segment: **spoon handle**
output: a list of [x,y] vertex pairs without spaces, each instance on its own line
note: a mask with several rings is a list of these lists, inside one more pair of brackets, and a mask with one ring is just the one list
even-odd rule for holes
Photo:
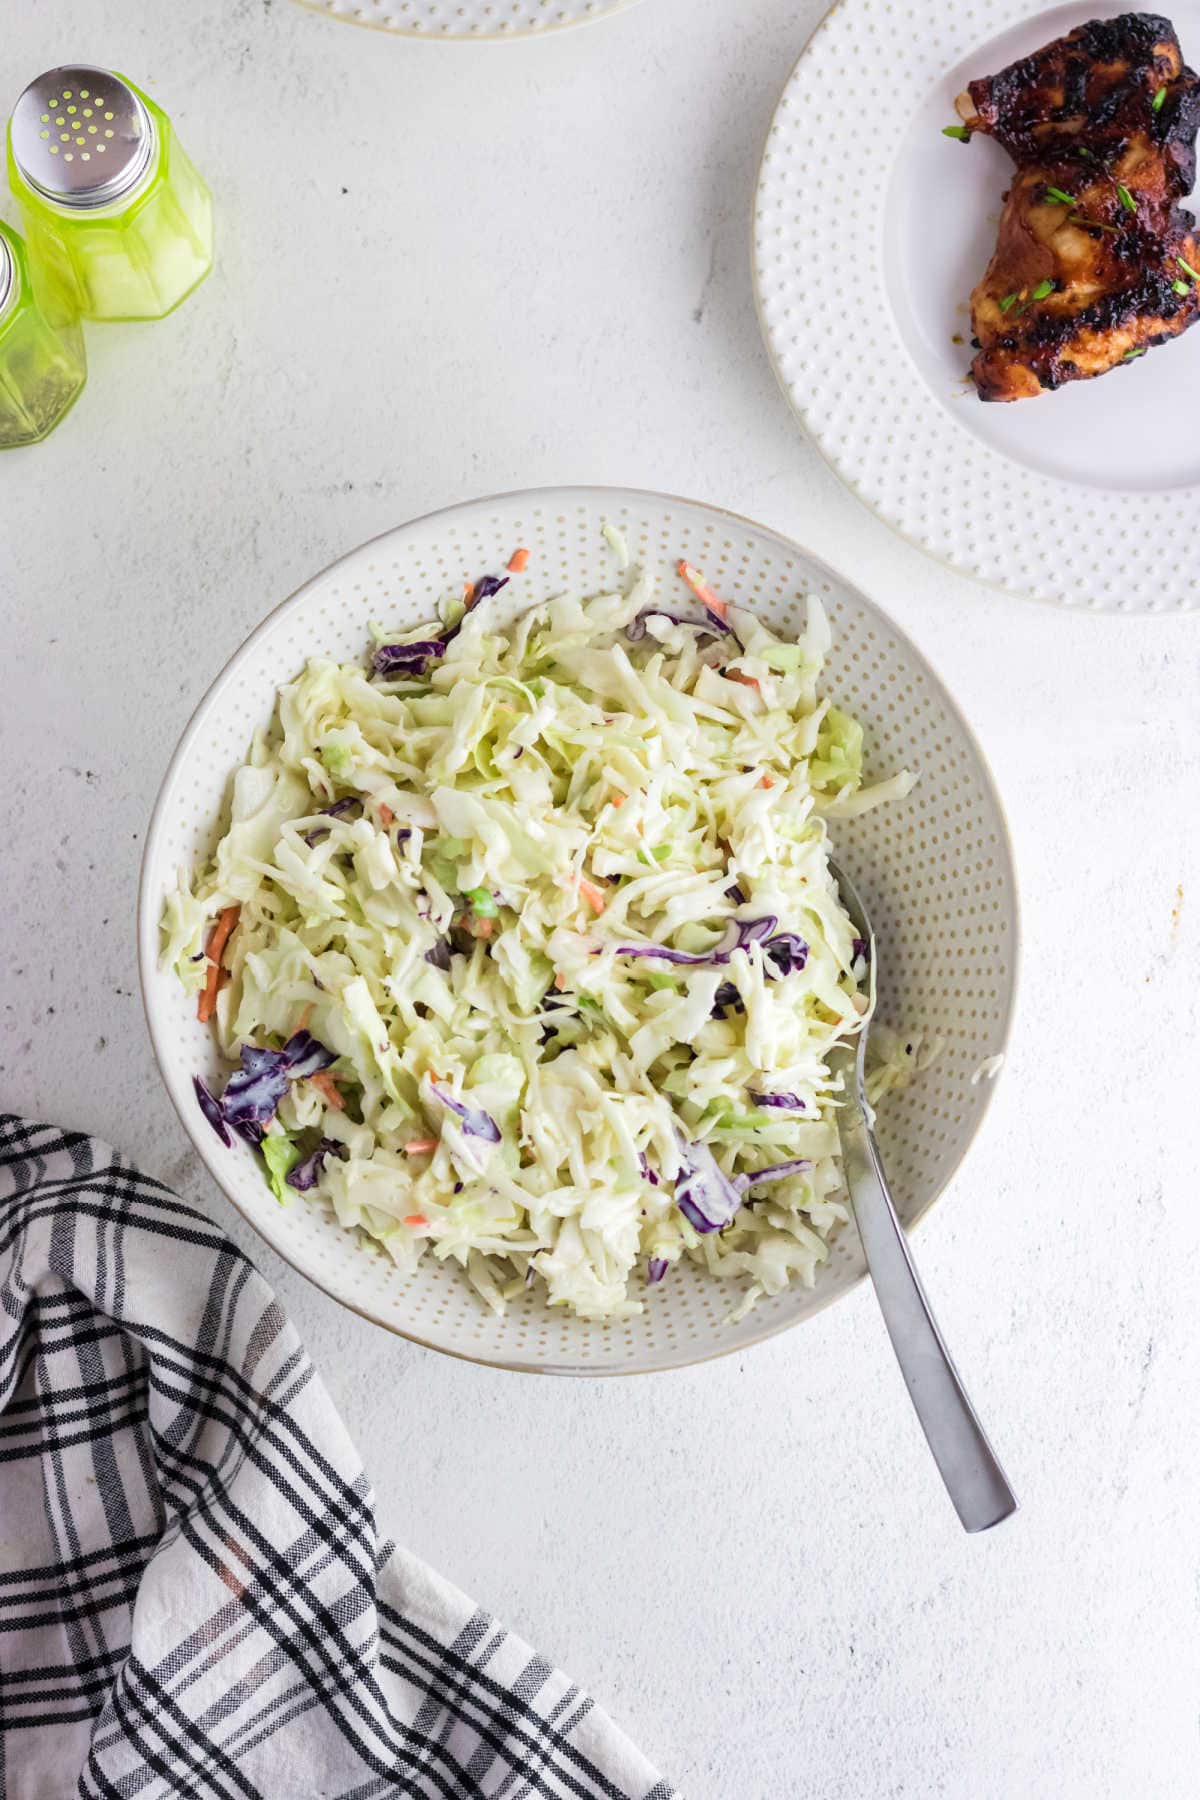
[[861,1241],[878,1300],[908,1392],[949,1495],[966,1532],[984,1531],[1015,1512],[1018,1503],[964,1389],[928,1303],[891,1198],[882,1164],[861,1104],[851,1093],[839,1115],[845,1174]]

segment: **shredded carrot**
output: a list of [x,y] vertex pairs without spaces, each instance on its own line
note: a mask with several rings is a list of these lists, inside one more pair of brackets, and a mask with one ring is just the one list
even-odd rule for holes
[[602,891],[594,884],[582,876],[576,876],[576,884],[581,895],[596,914],[601,914],[605,909],[605,897]]
[[475,582],[469,579],[464,581],[462,595],[465,604],[468,608],[472,605],[475,589]]
[[423,1155],[428,1154],[436,1150],[439,1140],[435,1138],[410,1140],[403,1145],[404,1153],[411,1155]]
[[521,547],[514,552],[507,565],[507,569],[511,572],[522,572],[527,568],[530,558],[530,553],[527,548]]
[[727,608],[726,602],[720,599],[706,583],[700,573],[687,561],[681,560],[677,566],[677,572],[692,590],[700,601],[720,618],[725,619]]
[[226,945],[240,915],[240,906],[234,905],[222,911],[210,937],[207,949],[208,964],[205,986],[199,997],[197,1015],[200,1023],[208,1023],[214,1011],[222,973],[221,962]]
[[423,1214],[417,1213],[405,1217],[402,1223],[411,1228],[429,1228],[429,1219]]
[[727,669],[725,673],[725,678],[751,687],[758,690],[761,684],[757,678],[750,676],[739,670]]
[[469,935],[477,939],[485,939],[491,936],[494,928],[494,921],[489,918],[475,918],[467,920],[461,920],[460,922]]
[[772,789],[776,783],[771,777],[764,775],[761,779],[759,785],[765,789]]
[[615,807],[619,807],[625,803],[627,796],[622,793],[614,793],[610,803]]
[[345,1102],[338,1089],[334,1080],[327,1071],[321,1071],[309,1077],[314,1087],[318,1090],[329,1105],[336,1111],[341,1111],[345,1109]]
[[561,972],[555,974],[554,983],[556,990],[564,992],[567,986],[567,981]]
[[395,816],[393,811],[384,803],[380,802],[378,808],[380,818],[385,827],[389,826],[394,822]]
[[311,1019],[314,1008],[312,1003],[308,1003],[302,1010],[297,1023],[297,1030],[302,1032],[306,1030]]

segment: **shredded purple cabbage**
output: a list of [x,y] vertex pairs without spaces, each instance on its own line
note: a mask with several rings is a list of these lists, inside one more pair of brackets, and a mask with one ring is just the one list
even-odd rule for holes
[[231,1146],[231,1139],[221,1112],[220,1104],[202,1079],[194,1075],[193,1086],[198,1103],[204,1116],[226,1147]]
[[292,1168],[285,1176],[286,1183],[296,1191],[307,1192],[315,1186],[320,1176],[324,1162],[329,1155],[338,1153],[339,1145],[331,1140],[323,1138],[314,1151],[306,1158]]
[[784,932],[769,938],[764,945],[765,955],[773,965],[777,974],[782,977],[805,968],[809,952],[809,946],[796,932]]
[[682,1159],[681,1167],[675,1179],[675,1198],[680,1210],[698,1232],[704,1234],[724,1229],[733,1219],[742,1203],[742,1195],[735,1183],[723,1172],[706,1144],[688,1141],[679,1133],[679,1143]]
[[501,1141],[501,1131],[489,1114],[481,1109],[470,1107],[458,1099],[437,1082],[430,1081],[431,1090],[448,1110],[455,1114],[465,1135],[479,1138],[495,1144]]
[[715,1015],[731,1006],[739,1013],[745,1012],[745,1006],[738,988],[733,982],[726,981],[720,984],[714,997],[712,1012]]
[[640,1169],[644,1179],[654,1186],[660,1186],[659,1176],[653,1170],[644,1152],[640,1152]]
[[768,915],[760,919],[747,921],[730,920],[720,941],[709,951],[697,954],[687,953],[666,946],[652,945],[624,945],[616,947],[616,954],[636,958],[654,958],[678,964],[712,966],[724,966],[728,964],[734,951],[752,942],[761,942],[769,938],[777,923],[776,916]]
[[860,958],[867,959],[869,955],[869,948],[868,941],[860,937],[855,937],[852,942],[852,961]]
[[337,1060],[337,1053],[328,1049],[307,1031],[298,1031],[287,1041],[281,1054],[285,1059],[285,1068],[293,1080],[304,1079],[329,1067]]
[[[444,656],[449,645],[461,630],[463,619],[445,629],[439,637],[402,644],[382,645],[377,648],[372,663],[372,673],[385,679],[419,674],[429,660]],[[508,584],[509,577],[485,575],[476,582],[472,591],[470,606],[475,605],[495,594]]]
[[381,678],[390,679],[419,674],[430,660],[445,655],[449,636],[441,638],[378,646],[372,662],[372,672]]
[[433,948],[424,953],[424,961],[443,971],[449,971],[451,964],[451,948],[448,940],[442,937]]
[[222,1121],[255,1147],[259,1144],[291,1082],[306,1078],[332,1065],[338,1056],[305,1031],[299,1031],[278,1051],[245,1044],[241,1048],[241,1068],[230,1077],[220,1101],[212,1103],[218,1107]]
[[654,1285],[660,1283],[667,1273],[670,1265],[668,1260],[664,1258],[653,1258],[649,1260],[647,1272],[647,1285]]
[[245,1044],[241,1048],[241,1069],[230,1077],[220,1101],[222,1115],[226,1123],[252,1144],[258,1145],[289,1085],[289,1075],[285,1053]]
[[[336,818],[341,817],[353,809],[361,806],[361,802],[356,796],[345,796],[327,807],[320,809],[321,815]],[[310,847],[330,834],[328,828],[318,827],[304,835],[304,841]]]
[[746,903],[746,896],[741,888],[738,884],[734,883],[729,886],[725,891],[725,896],[731,900],[736,904],[741,905]]
[[768,915],[760,919],[737,923],[739,935],[737,947],[742,947],[751,942],[763,942],[771,939],[778,921],[774,915]]
[[685,953],[669,947],[650,944],[646,945],[624,945],[616,947],[615,954],[636,959],[655,959],[681,965],[709,965],[716,961],[727,962],[729,956],[711,952],[696,954]]
[[678,626],[690,627],[713,636],[732,635],[729,626],[715,614],[706,608],[704,618],[676,614],[662,607],[649,607],[642,610],[625,628],[627,638],[633,642],[641,641],[646,635],[647,628],[646,621],[651,617],[661,617]]
[[750,1174],[738,1174],[732,1179],[738,1191],[743,1194],[759,1186],[786,1178],[795,1173],[813,1168],[811,1159],[795,1158]]
[[805,1103],[798,1095],[789,1092],[768,1094],[747,1089],[749,1098],[756,1106],[764,1108],[780,1108],[790,1110],[805,1110]]
[[492,575],[484,575],[475,584],[472,595],[472,605],[476,605],[497,593],[509,583],[509,576],[499,577]]

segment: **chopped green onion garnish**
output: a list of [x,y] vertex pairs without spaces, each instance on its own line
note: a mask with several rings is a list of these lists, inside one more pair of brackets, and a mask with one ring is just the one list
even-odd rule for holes
[[1072,206],[1076,204],[1075,197],[1054,186],[1047,186],[1045,193],[1046,198],[1054,203]]
[[1173,290],[1178,295],[1184,296],[1188,295],[1191,291],[1188,283],[1178,279],[1173,282]]
[[1200,283],[1200,274],[1193,268],[1181,256],[1176,258],[1178,264],[1184,271],[1189,276],[1195,281]]
[[971,134],[969,128],[964,125],[950,125],[942,129],[942,135],[963,141],[968,141]]
[[1051,279],[1045,278],[1033,289],[1031,297],[1034,301],[1042,299],[1054,291],[1056,283]]
[[465,891],[464,898],[469,901],[476,918],[495,918],[498,914],[497,902],[491,893],[484,887]]
[[1142,356],[1146,353],[1145,347],[1133,349],[1125,353],[1121,360],[1125,362],[1136,359]]
[[1130,212],[1137,212],[1137,202],[1127,187],[1122,184],[1117,183],[1117,193],[1122,206]]
[[999,308],[1003,313],[1007,313],[1016,302],[1018,298],[1017,293],[1010,293],[1002,298],[999,302]]
[[1157,91],[1152,102],[1152,113],[1158,113],[1161,109],[1165,100],[1168,89],[1164,86]]

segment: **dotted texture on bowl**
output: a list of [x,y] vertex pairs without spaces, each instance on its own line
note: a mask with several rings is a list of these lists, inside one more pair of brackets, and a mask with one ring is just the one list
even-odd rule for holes
[[954,1173],[986,1108],[991,1084],[971,1082],[981,1063],[1004,1047],[1013,999],[1017,921],[1014,879],[1005,827],[986,766],[968,728],[918,650],[869,601],[816,560],[772,532],[706,506],[622,489],[540,490],[464,505],[395,530],[341,560],[271,615],[219,676],[188,727],[162,788],[146,849],[140,903],[139,950],[148,1018],[160,1067],[183,1121],[216,1181],[274,1248],[336,1298],[379,1323],[438,1348],[491,1363],[559,1372],[602,1373],[658,1370],[740,1348],[810,1315],[857,1280],[864,1266],[854,1230],[844,1229],[813,1289],[798,1288],[760,1305],[736,1327],[725,1322],[742,1289],[683,1263],[647,1296],[642,1316],[606,1323],[580,1321],[531,1292],[497,1319],[454,1268],[426,1259],[412,1278],[313,1204],[278,1206],[248,1148],[223,1149],[195,1106],[191,1077],[220,1074],[214,1044],[173,977],[157,966],[158,917],[178,869],[211,850],[234,768],[243,760],[252,733],[271,718],[276,690],[315,653],[359,660],[373,619],[408,627],[429,616],[438,598],[528,547],[529,567],[507,590],[514,611],[565,590],[594,595],[623,581],[600,530],[607,519],[625,533],[634,561],[661,570],[667,583],[678,557],[694,562],[727,600],[756,609],[778,630],[800,630],[808,593],[821,595],[835,637],[825,688],[864,722],[872,777],[907,766],[920,774],[911,796],[835,827],[836,851],[861,889],[880,937],[881,1015],[890,1024],[943,1037],[945,1051],[912,1085],[881,1108],[880,1134],[901,1217],[915,1224]]
[[[1200,574],[1193,543],[1199,489],[1154,493],[1094,492],[1031,470],[953,427],[910,358],[884,296],[882,198],[914,109],[964,57],[1028,16],[1028,0],[973,0],[969,6],[929,9],[913,0],[840,0],[817,30],[789,79],[770,129],[759,178],[754,234],[754,284],[764,333],[781,385],[822,453],[857,496],[910,541],[950,565],[1026,597],[1101,611],[1184,611],[1200,608]],[[1048,20],[1047,37],[1066,27]]]
[[597,20],[633,5],[636,0],[299,0],[306,7],[345,21],[396,34],[438,39],[499,39],[531,35]]

